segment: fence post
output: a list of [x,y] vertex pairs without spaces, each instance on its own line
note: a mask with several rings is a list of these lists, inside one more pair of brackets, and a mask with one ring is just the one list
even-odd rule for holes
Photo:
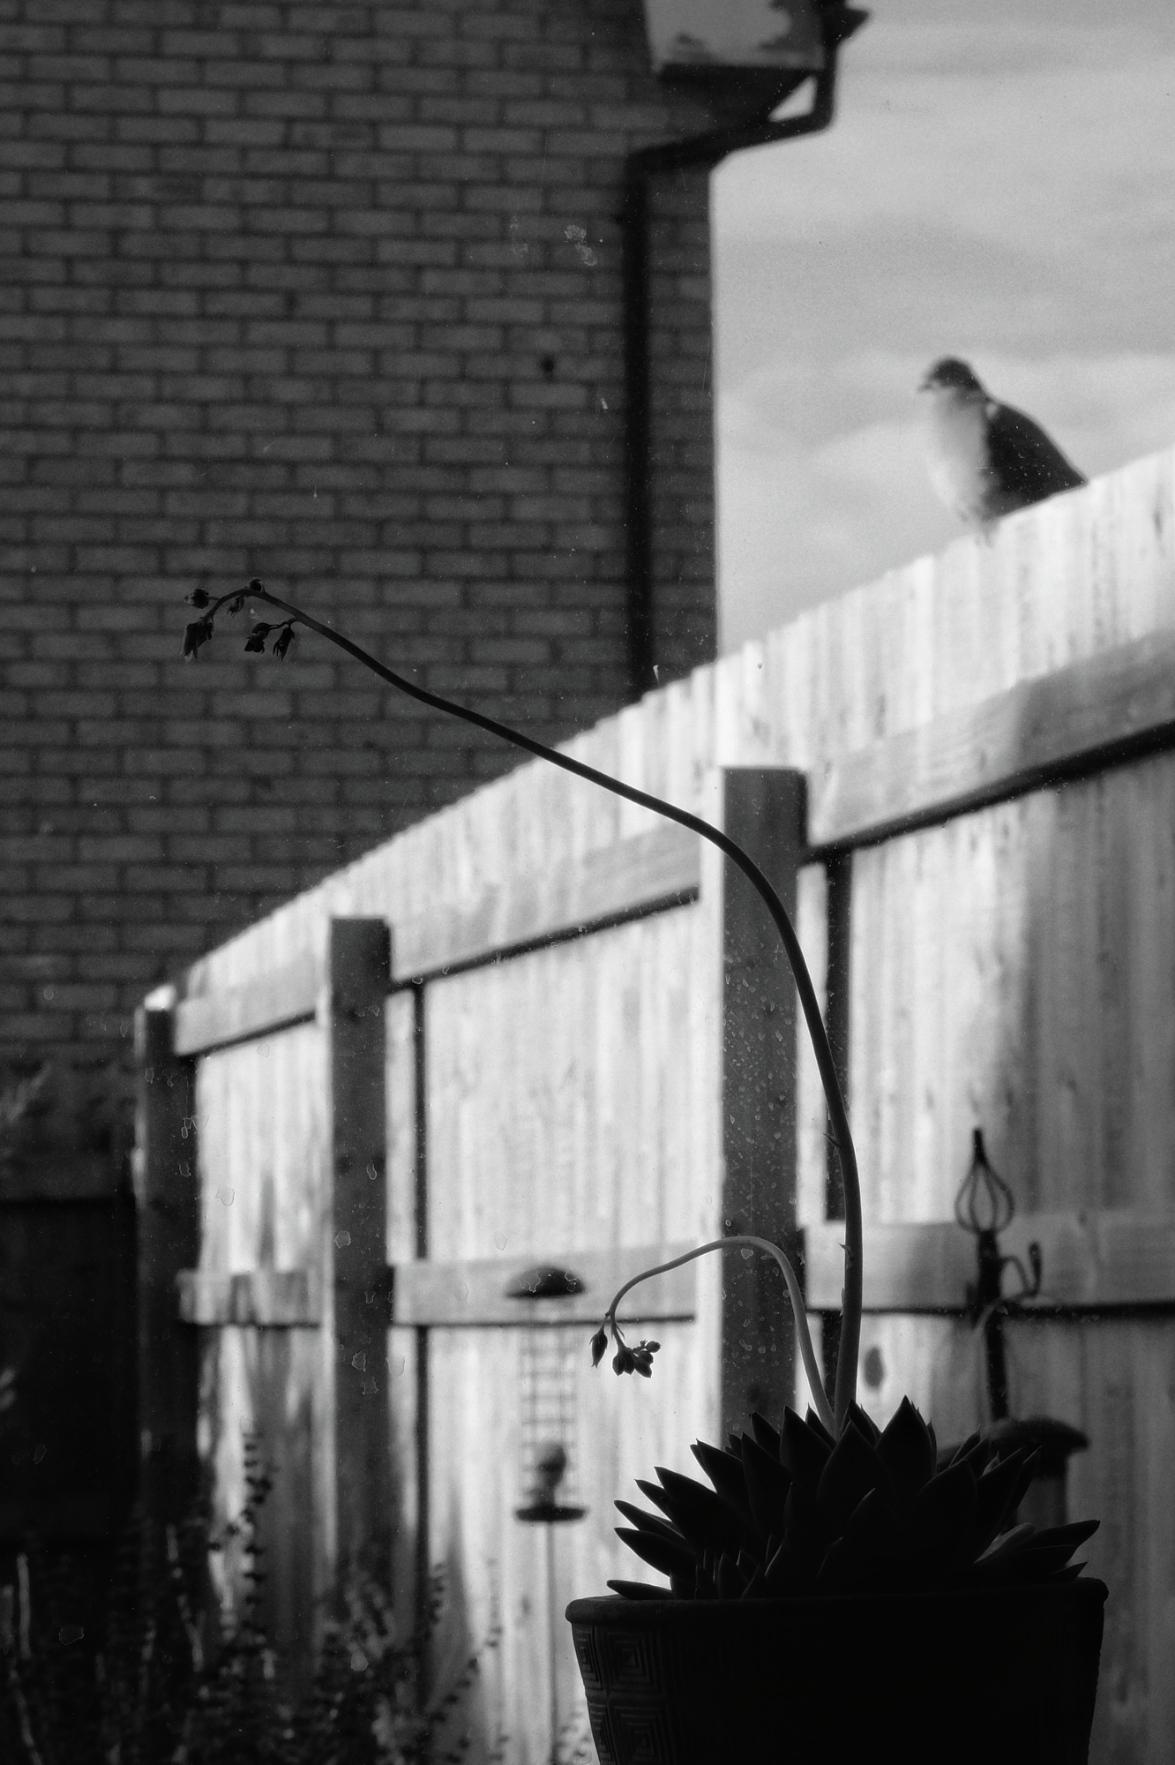
[[387,1353],[388,1309],[386,1229],[386,1045],[385,1004],[390,982],[390,936],[386,922],[376,919],[335,919],[329,924],[323,1020],[327,1041],[329,1204],[324,1222],[323,1331],[331,1405],[326,1499],[327,1557],[338,1570],[385,1567],[392,1525]]
[[137,1215],[138,1397],[140,1456],[140,1496],[149,1519],[170,1521],[185,1516],[199,1491],[199,1473],[196,1440],[199,1377],[197,1334],[180,1321],[177,1285],[179,1271],[198,1265],[199,1215],[193,1062],[173,1054],[173,1007],[146,1005],[135,1014],[137,1106],[133,1176]]
[[[718,891],[721,1022],[719,1123],[722,1185],[719,1213],[722,1233],[752,1232],[773,1239],[792,1254],[797,1244],[796,1043],[798,1009],[794,984],[776,932],[762,902],[746,877],[716,853],[703,874]],[[795,1353],[788,1308],[779,1269],[762,1255],[740,1262],[732,1253],[724,1256],[721,1273],[719,1397],[723,1431],[742,1425],[753,1409],[780,1420],[783,1397],[795,1392]],[[720,772],[720,826],[759,864],[793,917],[796,909],[798,868],[806,849],[806,779],[801,771],[736,767]]]

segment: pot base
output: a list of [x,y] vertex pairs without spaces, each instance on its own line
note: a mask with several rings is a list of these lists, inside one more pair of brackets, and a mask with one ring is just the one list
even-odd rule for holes
[[876,1758],[918,1765],[1087,1765],[1106,1589],[1097,1579],[1079,1578],[1068,1582],[943,1593],[814,1597],[757,1601],[630,1601],[617,1596],[573,1600],[568,1610],[600,1765],[851,1765]]

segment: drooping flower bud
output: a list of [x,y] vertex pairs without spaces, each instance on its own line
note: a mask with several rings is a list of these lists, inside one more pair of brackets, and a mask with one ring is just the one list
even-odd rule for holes
[[212,619],[205,618],[190,622],[185,626],[182,651],[182,657],[187,660],[195,659],[201,647],[212,638],[214,629]]

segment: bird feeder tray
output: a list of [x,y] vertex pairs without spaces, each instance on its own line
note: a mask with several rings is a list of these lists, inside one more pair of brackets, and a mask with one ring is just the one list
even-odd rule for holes
[[701,73],[707,71],[717,74],[746,69],[816,73],[824,68],[826,57],[824,33],[813,0],[726,0],[720,5],[713,0],[644,0],[646,24],[654,69],[659,74]]
[[514,1278],[505,1289],[506,1297],[527,1300],[535,1300],[570,1297],[585,1291],[585,1284],[582,1279],[571,1271],[559,1268],[553,1265],[536,1265]]

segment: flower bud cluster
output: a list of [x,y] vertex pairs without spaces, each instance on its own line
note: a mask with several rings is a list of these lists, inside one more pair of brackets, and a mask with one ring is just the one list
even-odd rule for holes
[[616,1349],[611,1365],[616,1374],[637,1373],[646,1378],[651,1377],[653,1356],[660,1348],[659,1342],[643,1339],[634,1346],[626,1343],[622,1329],[613,1317],[608,1317],[591,1339],[592,1366],[598,1366],[606,1353],[610,1337]]
[[[214,636],[216,615],[224,608],[233,616],[243,610],[248,594],[263,591],[263,585],[255,578],[246,588],[214,599],[205,589],[196,589],[185,598],[202,616],[186,624],[181,655],[188,660],[195,659],[201,648]],[[244,642],[246,653],[269,653],[281,661],[287,656],[295,640],[294,617],[277,623],[256,621]]]

